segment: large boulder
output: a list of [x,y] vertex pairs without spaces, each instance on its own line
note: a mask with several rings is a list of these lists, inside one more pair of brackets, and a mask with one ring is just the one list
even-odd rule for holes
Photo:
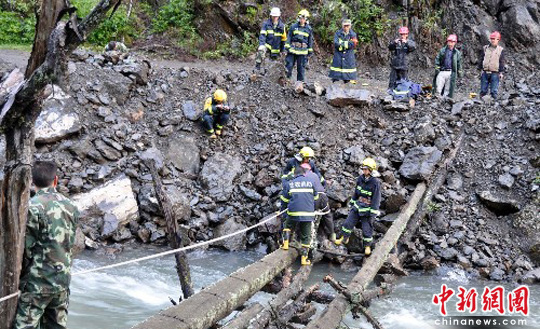
[[148,83],[149,79],[150,71],[151,66],[149,61],[145,60],[141,60],[143,61],[139,61],[125,64],[126,65],[118,65],[114,67],[115,70],[126,76],[131,79],[136,83],[144,86]]
[[203,112],[202,108],[196,105],[193,101],[189,100],[185,101],[182,105],[182,110],[184,115],[188,120],[192,121],[196,121],[200,119],[203,113]]
[[207,191],[209,196],[212,197],[218,201],[227,201],[231,195],[234,187],[233,182],[236,177],[241,173],[242,165],[242,159],[223,153],[217,153],[206,161],[200,174],[200,177],[202,185]]
[[55,142],[79,131],[82,127],[79,116],[74,110],[77,106],[76,102],[71,96],[67,94],[59,87],[54,84],[52,93],[44,102],[42,112],[36,121],[35,130],[35,139],[36,143],[50,143]]
[[344,88],[334,85],[332,85],[327,89],[326,96],[328,103],[334,106],[339,107],[345,107],[349,105],[367,106],[371,104],[374,96],[370,91],[361,89],[354,89]]
[[436,165],[442,157],[442,152],[435,147],[415,147],[407,153],[401,166],[399,172],[404,178],[413,181],[427,180],[434,171]]
[[523,235],[523,239],[516,239],[522,249],[523,250],[528,253],[532,261],[538,266],[540,266],[540,197],[537,197],[530,202],[518,213],[513,218],[513,226]]
[[[246,233],[241,233],[224,240],[216,242],[211,245],[215,246],[222,247],[231,251],[241,250],[245,249],[246,243]],[[234,219],[232,218],[217,226],[214,231],[214,236],[217,238],[229,234],[233,233],[246,228],[244,224],[239,223]]]
[[498,215],[507,215],[518,212],[520,209],[519,203],[515,200],[501,196],[496,195],[490,191],[478,191],[477,194],[483,204],[489,209]]
[[353,164],[360,165],[364,159],[365,157],[365,153],[361,145],[357,145],[348,148],[343,151],[344,153],[344,159],[349,162]]
[[139,211],[135,197],[132,188],[130,179],[122,174],[114,179],[94,189],[87,193],[76,195],[72,199],[81,213],[81,217],[84,221],[88,217],[94,217],[98,215],[102,218],[103,222],[101,229],[101,234],[102,238],[107,238],[111,236],[118,230],[131,221],[137,219]]
[[502,11],[500,15],[503,25],[507,31],[511,31],[511,36],[505,39],[503,38],[507,44],[519,49],[530,49],[533,56],[538,56],[537,51],[532,50],[536,48],[529,45],[537,45],[540,40],[540,26],[538,22],[540,7],[539,1],[528,1],[504,0],[503,5],[507,10]]
[[195,175],[199,174],[200,164],[200,150],[194,137],[186,135],[179,135],[169,141],[167,149],[165,153],[167,162],[172,163],[174,167],[183,172]]
[[178,222],[182,222],[187,220],[191,217],[191,213],[190,198],[185,192],[181,191],[178,187],[174,186],[165,186],[166,193],[168,197],[172,207],[173,212],[175,217]]

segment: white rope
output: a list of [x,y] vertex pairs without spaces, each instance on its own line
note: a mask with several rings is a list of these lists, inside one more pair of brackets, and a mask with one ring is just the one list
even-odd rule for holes
[[[110,269],[143,261],[157,258],[193,249],[197,248],[223,240],[227,239],[231,237],[239,234],[244,233],[252,229],[262,225],[283,214],[287,209],[281,211],[274,214],[258,223],[246,228],[223,236],[196,244],[176,249],[170,250],[156,254],[135,259],[118,263],[96,268],[80,271],[72,274],[72,276],[77,276],[99,271]],[[11,298],[18,297],[21,291],[17,291],[17,292],[7,296],[0,298],[0,303]],[[315,215],[323,215],[328,213],[329,211],[324,212],[315,212]]]

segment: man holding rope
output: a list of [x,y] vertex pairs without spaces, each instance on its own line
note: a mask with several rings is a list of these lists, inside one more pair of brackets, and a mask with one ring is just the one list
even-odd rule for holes
[[26,230],[23,264],[21,273],[20,288],[21,292],[13,329],[66,329],[67,322],[69,291],[69,286],[71,278],[72,252],[79,213],[71,201],[56,191],[58,180],[56,163],[48,161],[35,162],[32,171],[33,182],[37,189],[36,195],[30,200]]

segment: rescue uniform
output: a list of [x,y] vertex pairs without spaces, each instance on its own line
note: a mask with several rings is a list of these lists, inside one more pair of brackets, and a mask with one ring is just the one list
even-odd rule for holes
[[71,201],[51,187],[44,189],[40,189],[30,201],[26,230],[25,245],[21,275],[20,286],[21,293],[14,322],[14,329],[32,329],[36,328],[47,329],[66,329],[68,309],[69,287],[71,278],[72,250],[75,240],[76,228],[79,218],[79,212]]
[[290,79],[292,75],[292,70],[295,64],[297,65],[297,81],[304,81],[305,67],[308,56],[312,55],[313,51],[313,34],[311,26],[307,23],[302,27],[298,21],[297,23],[293,24],[288,32],[287,41],[285,45],[287,52],[286,60],[287,78]]
[[281,200],[281,210],[287,209],[286,216],[287,218],[284,225],[284,232],[293,232],[298,225],[300,228],[300,241],[303,248],[311,248],[312,238],[312,227],[315,216],[316,202],[319,198],[319,192],[323,190],[317,176],[310,172],[304,174],[299,174],[285,184],[280,196]]
[[267,19],[269,20],[264,21],[260,31],[259,40],[259,46],[265,46],[265,50],[261,50],[257,51],[256,64],[260,65],[263,62],[267,52],[270,52],[270,59],[278,59],[280,52],[283,52],[285,47],[285,43],[287,39],[286,29],[284,23],[279,19],[276,25],[273,23],[272,19]]
[[379,209],[381,196],[380,187],[380,183],[378,179],[371,176],[367,178],[362,174],[357,180],[354,194],[350,202],[352,206],[349,212],[349,214],[342,226],[342,234],[345,239],[351,235],[355,226],[360,220],[363,236],[364,246],[371,246],[373,239],[373,218],[379,213]]
[[412,40],[408,39],[407,42],[402,42],[400,39],[397,43],[395,40],[389,43],[389,49],[392,53],[391,68],[389,83],[389,89],[395,88],[396,81],[403,79],[407,79],[408,70],[408,66],[407,55],[412,52],[416,49],[416,43]]
[[357,79],[357,73],[355,55],[355,45],[352,39],[357,39],[357,34],[350,29],[348,35],[341,29],[335,33],[334,40],[334,52],[332,64],[330,70],[329,77],[334,80],[343,80],[346,82]]
[[[230,107],[229,110],[222,109],[216,106],[216,105],[220,104],[215,101],[213,97],[208,97],[205,101],[202,119],[204,128],[206,129],[208,133],[213,134],[214,132],[214,128],[221,130],[228,122],[230,118]],[[228,106],[230,105],[226,102],[221,105]]]
[[463,77],[462,62],[462,54],[456,47],[452,51],[448,46],[444,46],[439,52],[435,60],[435,75],[433,81],[433,89],[439,94],[453,98],[457,77]]
[[481,97],[487,95],[489,89],[490,94],[494,99],[497,98],[498,92],[500,74],[505,72],[505,53],[504,48],[500,46],[494,47],[490,45],[484,46],[482,55],[478,67],[482,71],[481,80],[481,88],[480,95]]

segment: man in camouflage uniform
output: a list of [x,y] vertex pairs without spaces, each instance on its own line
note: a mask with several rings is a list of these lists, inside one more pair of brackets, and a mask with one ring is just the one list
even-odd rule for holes
[[59,329],[66,328],[68,308],[69,287],[71,276],[72,255],[71,250],[74,244],[76,227],[80,213],[71,201],[56,191],[58,180],[56,174],[57,168],[54,162],[43,161],[35,163],[32,171],[33,181],[37,189],[37,193],[30,201],[26,231],[24,256],[20,284],[21,295],[19,301],[13,329]]

